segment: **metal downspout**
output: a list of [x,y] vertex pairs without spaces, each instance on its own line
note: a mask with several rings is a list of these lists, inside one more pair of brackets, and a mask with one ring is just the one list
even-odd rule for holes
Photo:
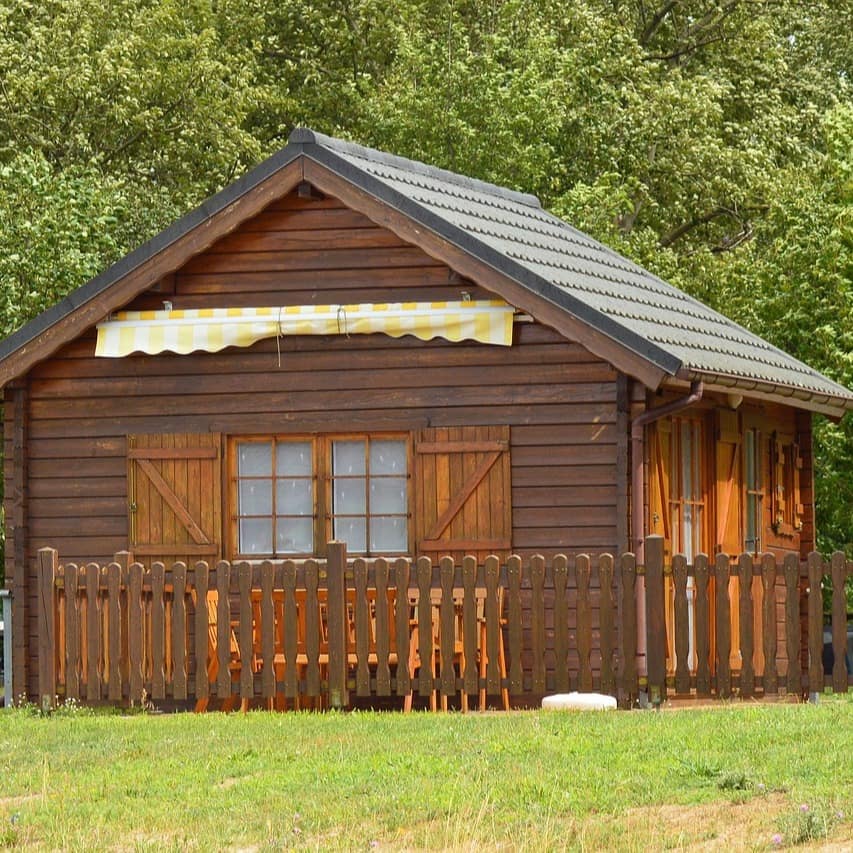
[[[690,391],[686,396],[656,408],[647,410],[633,419],[631,429],[632,471],[632,537],[637,565],[644,565],[644,541],[645,473],[644,432],[645,426],[664,417],[680,412],[702,399],[705,384],[700,380],[696,380],[691,383]],[[646,618],[645,585],[644,577],[640,576],[637,580],[637,643],[638,673],[642,676],[647,676],[646,653],[647,646],[646,635]]]

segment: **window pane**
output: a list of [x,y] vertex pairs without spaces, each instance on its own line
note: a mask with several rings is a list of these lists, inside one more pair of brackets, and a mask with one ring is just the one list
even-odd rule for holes
[[309,479],[278,479],[276,483],[276,508],[277,514],[313,516],[313,481]]
[[270,476],[272,472],[272,443],[247,442],[239,444],[238,465],[238,476]]
[[239,515],[272,515],[272,484],[270,480],[239,480]]
[[334,441],[333,446],[333,475],[365,475],[365,441]]
[[370,552],[375,554],[403,552],[407,550],[407,530],[406,517],[383,517],[370,517]]
[[406,442],[398,440],[377,440],[370,443],[370,474],[405,474],[407,465]]
[[276,475],[281,476],[311,476],[313,472],[312,446],[311,442],[279,442],[276,447]]
[[366,514],[366,494],[365,490],[366,480],[359,478],[353,479],[335,479],[333,485],[333,513],[338,514]]
[[334,523],[334,538],[338,540],[346,541],[348,550],[352,552],[366,552],[366,524],[364,518],[335,518]]
[[239,551],[243,554],[272,554],[272,519],[241,519],[239,525]]
[[276,526],[276,552],[280,554],[299,553],[313,553],[313,518],[296,518],[278,519]]
[[371,514],[390,513],[406,513],[406,480],[402,478],[390,478],[374,478],[370,480],[370,508]]
[[688,561],[692,561],[693,555],[693,537],[694,533],[693,506],[687,502],[683,509],[683,533],[682,552]]

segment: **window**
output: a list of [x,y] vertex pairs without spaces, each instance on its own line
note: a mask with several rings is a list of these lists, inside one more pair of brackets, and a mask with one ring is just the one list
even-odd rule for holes
[[800,502],[800,471],[802,467],[802,460],[799,445],[794,441],[775,433],[772,441],[773,455],[771,462],[772,481],[772,520],[774,531],[778,534],[792,536],[802,528],[803,507]]
[[331,440],[331,463],[330,468],[332,537],[347,542],[349,551],[360,553],[399,553],[407,550],[408,534],[407,509],[407,442],[399,439],[373,439],[366,438]]
[[761,549],[761,538],[764,494],[762,480],[762,446],[761,433],[756,429],[747,429],[744,433],[744,478],[745,500],[744,547],[747,552],[758,553]]
[[705,501],[705,492],[702,461],[703,447],[703,431],[701,421],[674,418],[672,424],[670,506],[673,553],[682,553],[691,562],[695,554],[703,550],[703,532]]
[[312,441],[269,440],[237,441],[236,448],[236,498],[237,550],[239,554],[272,556],[314,553],[315,488]]
[[408,552],[408,468],[409,442],[406,436],[363,436],[294,438],[285,437],[234,438],[231,443],[232,475],[231,501],[232,513],[232,553],[247,557],[309,556],[322,553],[328,538],[345,540],[351,554],[395,554]]

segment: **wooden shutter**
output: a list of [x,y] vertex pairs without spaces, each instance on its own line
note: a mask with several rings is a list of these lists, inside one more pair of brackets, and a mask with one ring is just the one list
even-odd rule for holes
[[803,529],[804,506],[801,502],[801,473],[803,466],[803,461],[799,443],[794,443],[791,447],[791,492],[792,510],[791,514],[793,529],[798,532]]
[[459,558],[466,554],[474,554],[481,560],[490,554],[507,555],[511,549],[511,480],[509,426],[490,427],[425,428],[417,434],[414,448],[415,530],[417,554],[434,557],[449,555]]
[[717,551],[733,555],[740,554],[744,546],[742,532],[742,493],[744,485],[742,471],[742,436],[740,431],[737,412],[728,410],[718,410],[717,418],[715,461],[716,479],[716,522],[713,528],[715,533],[713,545]]
[[201,558],[213,562],[221,556],[221,441],[218,433],[127,436],[130,549],[135,557],[145,562],[160,560],[168,564],[180,559],[190,564]]
[[670,496],[672,480],[671,466],[672,462],[672,419],[665,418],[655,422],[652,434],[653,439],[650,443],[648,479],[649,485],[649,513],[647,535],[662,535],[664,538],[665,556],[671,556],[672,541]]

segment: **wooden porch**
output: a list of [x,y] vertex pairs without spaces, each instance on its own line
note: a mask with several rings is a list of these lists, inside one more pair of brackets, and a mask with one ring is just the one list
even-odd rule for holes
[[[837,553],[828,561],[813,553],[805,563],[791,556],[779,564],[772,555],[698,557],[691,566],[680,556],[665,566],[660,536],[646,539],[646,566],[637,566],[633,554],[520,559],[455,559],[348,558],[344,543],[329,543],[327,560],[275,560],[142,566],[123,551],[109,565],[61,563],[55,549],[40,550],[39,691],[43,705],[62,699],[125,705],[153,702],[156,706],[204,709],[381,707],[386,708],[502,708],[530,706],[552,692],[595,691],[614,695],[628,708],[644,690],[655,704],[670,696],[704,698],[802,696],[829,688],[845,693],[853,682],[845,664],[847,614],[843,585],[853,574],[853,562]],[[824,674],[824,585],[831,589],[834,669]],[[647,628],[638,639],[638,616]]]

